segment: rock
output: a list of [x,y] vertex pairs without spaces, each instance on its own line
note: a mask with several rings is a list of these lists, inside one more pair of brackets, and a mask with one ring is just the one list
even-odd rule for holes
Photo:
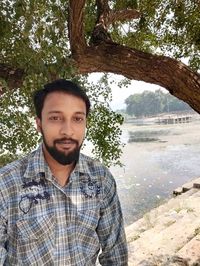
[[200,189],[200,178],[199,178],[195,180],[193,184],[193,187],[199,189]]

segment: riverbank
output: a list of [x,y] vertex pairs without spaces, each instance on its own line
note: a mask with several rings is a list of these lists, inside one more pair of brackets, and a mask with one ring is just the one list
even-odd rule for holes
[[[154,209],[147,213],[140,219],[129,226],[126,227],[126,233],[129,250],[129,266],[169,266],[173,265],[192,266],[200,266],[200,177],[192,182],[183,185],[182,191],[183,193],[171,199],[164,204]],[[181,191],[179,187],[177,191]]]

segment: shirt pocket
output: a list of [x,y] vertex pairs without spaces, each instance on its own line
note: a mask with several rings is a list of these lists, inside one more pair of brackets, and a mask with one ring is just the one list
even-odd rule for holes
[[17,228],[17,248],[18,260],[22,263],[26,263],[26,265],[37,265],[41,263],[53,262],[53,256],[54,236],[55,218],[54,214],[50,214],[35,218],[31,218],[18,220],[16,224]]
[[51,215],[45,215],[40,217],[34,218],[22,219],[17,221],[17,223],[18,237],[29,240],[36,240],[42,238],[52,232],[53,228],[55,224],[54,218],[54,214],[49,214]]
[[100,248],[99,241],[97,233],[97,229],[99,220],[99,209],[97,208],[95,209],[89,210],[85,210],[77,211],[76,231],[77,235],[76,240],[77,238],[77,244],[78,248],[81,253],[81,255],[85,258],[91,259],[95,255],[97,255]]

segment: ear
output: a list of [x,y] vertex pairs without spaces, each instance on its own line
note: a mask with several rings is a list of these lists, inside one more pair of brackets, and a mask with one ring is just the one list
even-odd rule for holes
[[41,119],[37,117],[36,118],[36,125],[37,131],[41,133]]

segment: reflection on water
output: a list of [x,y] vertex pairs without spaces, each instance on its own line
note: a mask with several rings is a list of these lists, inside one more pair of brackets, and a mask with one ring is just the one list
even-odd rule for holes
[[127,143],[123,150],[123,155],[121,160],[124,165],[122,168],[116,166],[110,168],[117,182],[119,195],[124,215],[126,225],[130,224],[142,216],[145,212],[158,205],[165,199],[171,196],[174,189],[190,180],[190,179],[198,177],[200,172],[200,130],[200,125],[199,121],[194,123],[186,124],[172,125],[149,127],[143,127],[142,131],[158,132],[164,130],[168,134],[156,134],[159,140],[159,141],[141,143],[137,142],[128,143],[129,135],[130,131],[135,132],[142,129],[135,126],[126,125],[123,129],[123,141]]

